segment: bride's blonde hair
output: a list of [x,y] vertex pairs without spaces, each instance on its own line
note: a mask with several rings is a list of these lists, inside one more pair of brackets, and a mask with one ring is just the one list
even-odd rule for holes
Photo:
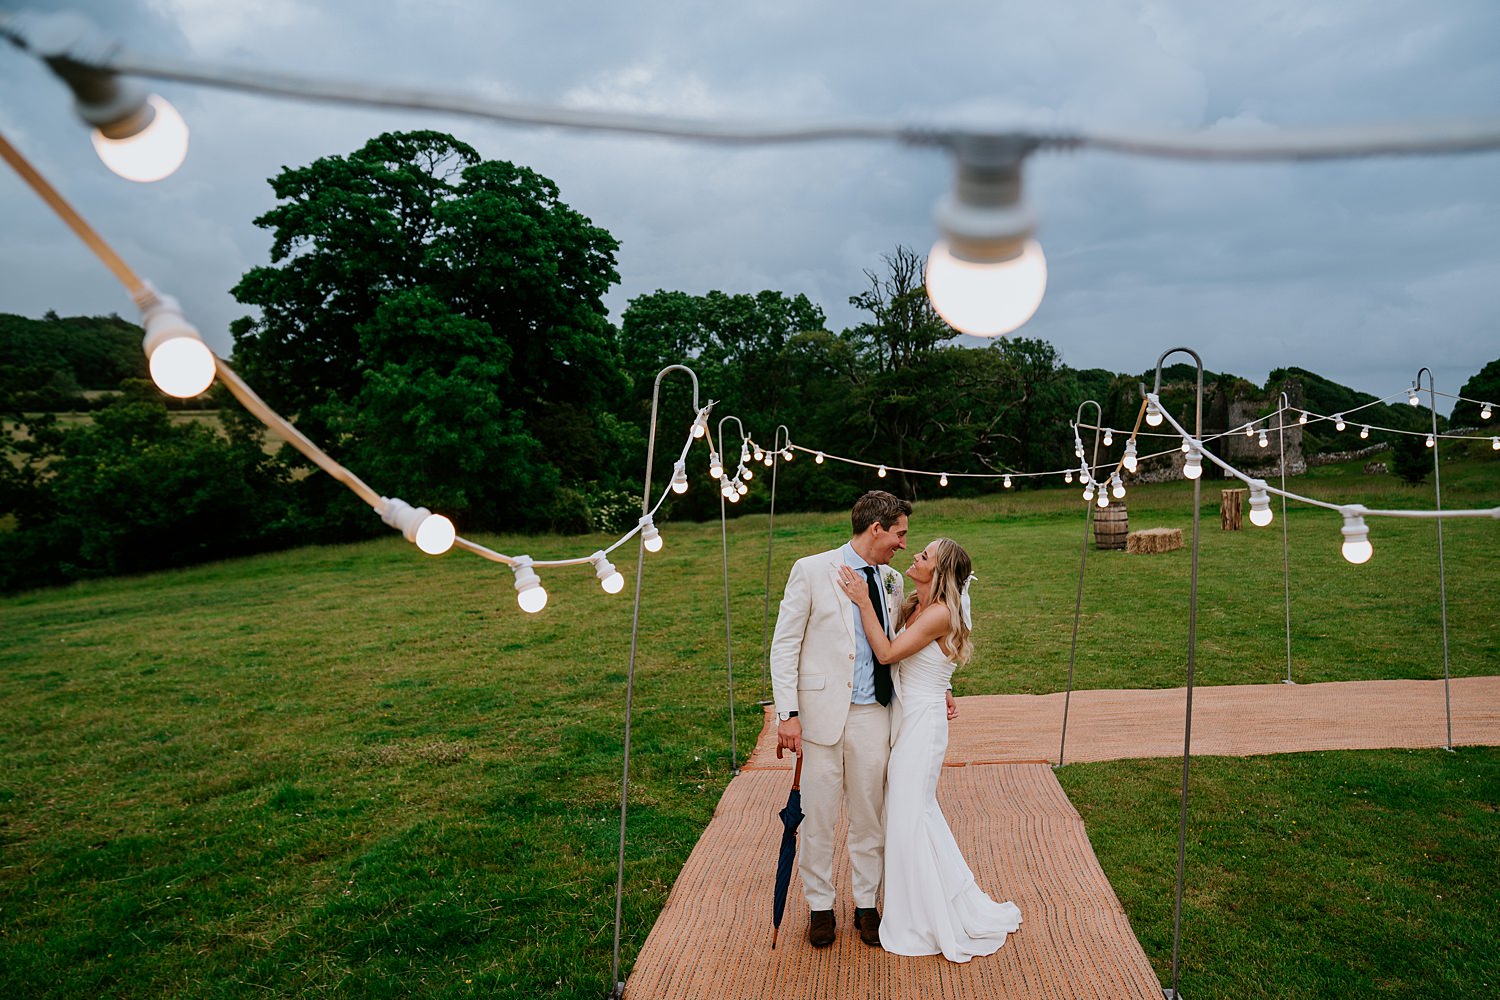
[[[949,626],[945,639],[955,664],[964,665],[971,659],[973,651],[970,628],[964,624],[961,608],[961,598],[964,586],[972,574],[972,563],[969,555],[959,544],[948,538],[937,538],[935,542],[931,600],[933,604],[942,604],[949,613]],[[904,623],[913,614],[918,599],[914,589],[906,598],[901,609],[900,620]]]

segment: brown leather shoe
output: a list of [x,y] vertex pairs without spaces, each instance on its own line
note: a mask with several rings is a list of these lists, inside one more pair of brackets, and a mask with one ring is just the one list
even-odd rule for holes
[[835,919],[833,910],[812,911],[808,931],[808,941],[814,948],[822,948],[831,945],[835,939]]
[[860,939],[867,945],[879,947],[881,943],[879,933],[881,916],[876,908],[860,908],[856,907],[854,919],[855,926],[859,932]]

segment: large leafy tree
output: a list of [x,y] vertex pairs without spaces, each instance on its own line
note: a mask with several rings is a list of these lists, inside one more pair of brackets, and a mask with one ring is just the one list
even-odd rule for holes
[[[617,277],[614,238],[562,202],[556,184],[523,166],[481,159],[471,147],[436,131],[380,135],[355,152],[284,170],[271,182],[280,204],[255,221],[274,233],[271,264],[250,270],[234,290],[240,301],[259,307],[261,316],[235,323],[235,360],[249,381],[273,404],[325,441],[375,487],[464,516],[470,525],[539,520],[559,483],[612,482],[617,472],[619,424],[609,417],[629,389],[602,297]],[[319,478],[303,486],[310,503],[351,519],[356,505]]]
[[[1500,406],[1500,358],[1488,363],[1465,383],[1458,393],[1463,398],[1455,404],[1449,421],[1453,426],[1476,427],[1487,433],[1495,433],[1496,428],[1500,428],[1500,417],[1496,416],[1495,406]],[[1482,417],[1481,403],[1491,403],[1491,417],[1487,420]]]

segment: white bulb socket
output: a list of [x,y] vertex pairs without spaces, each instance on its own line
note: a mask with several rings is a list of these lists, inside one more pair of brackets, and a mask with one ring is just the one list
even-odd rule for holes
[[176,299],[153,292],[142,314],[144,333],[142,345],[147,358],[152,379],[163,392],[179,398],[190,398],[201,394],[211,385],[216,373],[216,361],[195,327],[186,320]]
[[1343,541],[1341,551],[1344,558],[1351,563],[1356,565],[1368,562],[1374,552],[1368,537],[1368,529],[1363,518],[1366,508],[1361,505],[1350,505],[1340,508],[1344,518],[1344,524],[1342,528]]
[[537,614],[547,605],[548,593],[541,585],[540,579],[532,567],[531,557],[522,555],[516,558],[512,565],[515,576],[515,588],[517,592],[517,602],[521,610],[529,614]]
[[414,508],[400,498],[383,498],[378,512],[385,524],[401,532],[407,540],[429,555],[440,555],[450,550],[456,539],[456,530],[451,520],[442,515],[434,514],[425,507]]
[[1250,492],[1250,512],[1249,517],[1253,525],[1264,527],[1272,523],[1273,515],[1271,511],[1267,486],[1264,480],[1253,480],[1249,482]]
[[591,561],[595,568],[597,577],[605,593],[612,594],[618,593],[623,589],[625,581],[623,576],[608,559],[606,553],[601,550],[593,554]]
[[654,553],[662,550],[664,542],[650,515],[641,517],[639,523],[642,533],[643,544],[646,551]]

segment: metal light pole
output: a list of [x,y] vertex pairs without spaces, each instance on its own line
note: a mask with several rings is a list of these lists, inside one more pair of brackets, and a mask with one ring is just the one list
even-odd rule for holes
[[[1076,653],[1089,534],[1092,518],[1093,503],[1086,501],[1083,537],[1073,629],[1057,767],[1063,766],[1067,723],[1073,682]],[[1083,408],[1093,404],[1097,413],[1092,456],[1089,466],[1090,482],[1094,477],[1094,471],[1097,467],[1100,432],[1098,425],[1102,425],[1102,408],[1096,400],[1084,400],[1077,409],[1074,422],[1075,436],[1080,423]]]
[[789,449],[791,444],[788,427],[779,424],[773,434],[773,445],[769,455],[772,459],[772,469],[765,582],[764,593],[762,679],[761,705],[771,704],[766,695],[768,669],[770,628],[769,597],[771,590],[772,552],[774,540],[774,522],[777,474],[782,449]]
[[1286,480],[1287,470],[1285,440],[1286,426],[1286,414],[1289,407],[1289,397],[1284,390],[1280,394],[1281,405],[1278,421],[1278,438],[1280,447],[1281,503],[1282,511],[1284,574],[1286,654],[1287,675],[1282,684],[1294,684],[1292,677],[1290,610],[1289,561],[1288,530],[1286,512]]
[[[1445,712],[1447,720],[1447,736],[1444,749],[1453,752],[1451,712],[1451,701],[1449,691],[1449,649],[1447,629],[1446,610],[1445,561],[1444,555],[1442,517],[1437,517],[1436,522],[1437,530],[1439,579],[1440,587],[1440,608],[1443,649]],[[1423,367],[1417,374],[1413,385],[1420,391],[1423,372],[1427,374],[1432,430],[1436,511],[1441,512],[1441,490],[1435,382],[1433,374],[1429,368]]]
[[[1185,723],[1177,872],[1174,909],[1174,922],[1171,988],[1165,992],[1167,1000],[1181,1000],[1178,991],[1182,901],[1184,881],[1190,759],[1191,755],[1191,723],[1196,644],[1197,583],[1200,539],[1201,475],[1193,480],[1193,521],[1189,607]],[[1165,352],[1158,360],[1155,373],[1154,392],[1159,405],[1163,361],[1174,353],[1181,352],[1192,357],[1197,366],[1195,402],[1194,441],[1202,441],[1203,364],[1201,357],[1189,348],[1179,347]]]
[[[735,720],[730,591],[727,552],[727,536],[726,495],[721,487],[721,542],[723,557],[723,569],[726,637],[726,654],[730,716],[731,754],[731,769],[734,776],[739,774]],[[737,416],[725,415],[719,423],[718,446],[722,447],[724,424],[732,419],[738,427],[742,438],[746,435],[742,423]],[[722,474],[724,470],[721,464],[721,484],[725,478]],[[719,451],[720,459],[722,464],[724,452]]]
[[[634,673],[637,655],[643,574],[646,551],[643,531],[639,542],[629,662],[628,666],[623,743],[623,763],[615,909],[611,1000],[622,1000],[625,986],[619,975],[621,925],[630,764],[631,726]],[[674,364],[663,368],[656,377],[653,390],[650,428],[642,500],[642,519],[650,516],[651,479],[660,391],[663,378],[671,371],[685,371],[693,383],[693,411],[699,411],[699,386],[696,374],[686,366]]]

